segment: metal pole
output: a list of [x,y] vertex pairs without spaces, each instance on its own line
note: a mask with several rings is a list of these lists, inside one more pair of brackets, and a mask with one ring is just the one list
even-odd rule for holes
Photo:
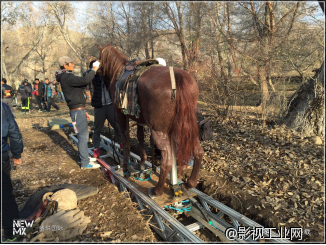
[[177,181],[177,170],[176,153],[176,149],[173,145],[172,148],[172,166],[170,172],[170,184],[173,186],[178,184]]

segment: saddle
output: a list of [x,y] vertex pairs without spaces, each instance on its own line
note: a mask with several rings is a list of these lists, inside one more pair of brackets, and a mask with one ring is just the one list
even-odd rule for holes
[[138,119],[140,111],[140,108],[138,104],[137,83],[138,78],[146,71],[154,66],[161,66],[157,60],[153,59],[142,61],[135,59],[126,64],[124,68],[120,73],[117,78],[115,100],[116,105],[117,104],[118,108],[122,109],[123,113],[136,116]]
[[134,77],[133,81],[134,80],[137,80],[139,76],[143,74],[145,71],[149,69],[149,68],[140,73],[138,72],[137,75],[135,73],[143,68],[146,67],[148,67],[154,65],[158,65],[159,63],[158,61],[154,59],[150,59],[143,61],[135,59],[126,64],[124,68],[120,73],[117,78],[117,88],[118,86],[119,90],[123,90],[126,86],[129,81],[130,81],[129,77]]

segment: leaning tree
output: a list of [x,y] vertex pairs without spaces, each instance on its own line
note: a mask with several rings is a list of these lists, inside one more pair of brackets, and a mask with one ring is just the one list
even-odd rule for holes
[[[315,74],[313,78],[309,79],[306,83],[302,84],[300,88],[296,91],[290,99],[288,103],[288,110],[286,115],[282,120],[285,124],[291,128],[295,129],[305,135],[316,135],[324,138],[325,129],[324,128],[324,98],[325,94],[324,85],[324,72],[325,74],[324,65],[324,61],[320,68],[315,70]],[[324,13],[324,3],[319,2],[320,6]]]

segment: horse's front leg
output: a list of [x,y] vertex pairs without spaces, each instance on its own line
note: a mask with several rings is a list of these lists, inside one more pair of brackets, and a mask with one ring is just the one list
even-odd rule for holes
[[137,128],[137,137],[139,142],[140,148],[140,154],[141,160],[139,168],[139,170],[144,171],[145,169],[145,162],[147,159],[147,155],[145,149],[144,140],[145,142],[144,135],[144,127],[140,125],[138,125]]
[[123,172],[126,173],[128,172],[128,162],[130,154],[130,150],[129,127],[129,118],[119,111],[117,109],[116,113],[117,117],[117,120],[119,124],[121,132],[121,142],[123,146],[123,162],[122,166],[123,168]]

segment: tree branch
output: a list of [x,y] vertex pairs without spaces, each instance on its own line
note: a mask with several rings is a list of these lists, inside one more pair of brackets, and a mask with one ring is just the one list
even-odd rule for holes
[[32,48],[23,58],[14,70],[10,75],[13,76],[15,75],[17,71],[18,71],[25,60],[34,52],[41,42],[44,36],[46,29],[46,27],[49,21],[49,18],[48,18],[45,25],[42,33],[38,41]]
[[275,29],[277,29],[280,24],[284,21],[286,16],[290,14],[288,13],[290,13],[294,10],[298,8],[298,4],[300,3],[295,4],[284,16],[283,16],[275,26]]

